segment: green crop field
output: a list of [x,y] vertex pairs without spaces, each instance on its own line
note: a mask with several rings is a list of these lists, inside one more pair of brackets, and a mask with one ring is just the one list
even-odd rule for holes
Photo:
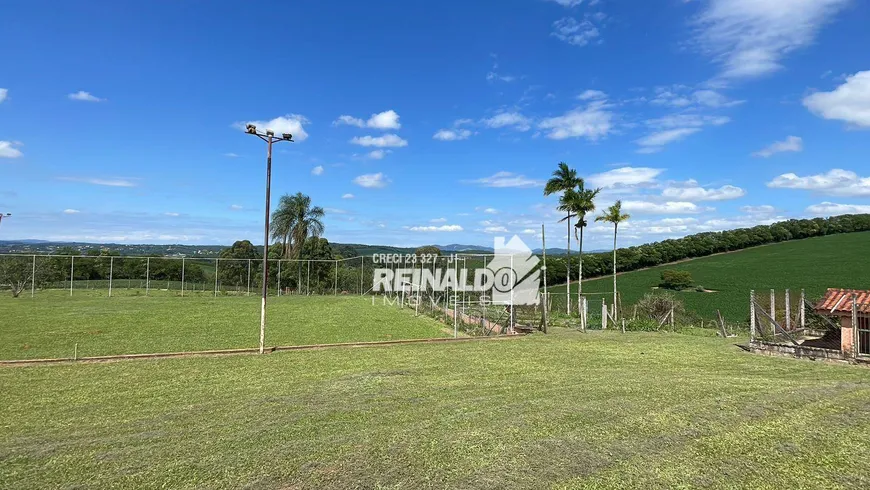
[[870,488],[870,371],[857,367],[751,355],[719,338],[657,333],[563,332],[509,340],[286,352],[270,354],[0,368],[0,488],[791,488]]
[[[728,322],[749,322],[749,290],[766,291],[772,288],[782,291],[789,287],[795,293],[804,287],[808,300],[818,299],[828,287],[859,288],[870,289],[870,231],[797,240],[681,262],[618,275],[618,287],[624,307],[632,304],[659,284],[661,272],[670,269],[689,271],[695,283],[715,292],[675,292],[688,309],[707,319],[715,318],[716,310],[720,310]],[[583,281],[584,292],[612,292],[612,276]],[[590,295],[590,306],[599,305],[601,295]],[[556,294],[565,292],[565,285],[549,288]],[[572,285],[572,291],[576,292],[576,285]]]
[[[77,292],[72,298],[61,291],[41,291],[34,298],[24,297],[16,299],[0,295],[0,359],[64,358],[73,356],[76,349],[79,357],[108,355],[258,347],[259,338],[260,299],[256,297],[143,297],[107,297],[102,293]],[[378,303],[373,306],[370,299],[356,296],[285,296],[269,298],[266,345],[298,345],[443,337],[442,324],[428,317],[414,318],[414,311]]]

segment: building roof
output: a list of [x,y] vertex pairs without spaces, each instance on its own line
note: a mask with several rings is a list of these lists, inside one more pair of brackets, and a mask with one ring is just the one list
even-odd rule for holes
[[863,290],[843,289],[829,288],[821,301],[815,305],[815,310],[820,313],[844,313],[851,314],[852,310],[852,294],[855,293],[858,312],[870,312],[870,290]]

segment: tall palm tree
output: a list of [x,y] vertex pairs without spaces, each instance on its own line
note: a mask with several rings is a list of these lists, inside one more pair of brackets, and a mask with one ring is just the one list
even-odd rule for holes
[[[600,188],[592,189],[585,189],[581,184],[578,189],[572,205],[573,209],[573,213],[577,216],[577,221],[575,225],[575,237],[578,243],[579,262],[578,271],[578,305],[582,294],[582,277],[583,237],[584,229],[587,225],[586,215],[592,213],[596,210],[594,201],[601,190]],[[579,228],[579,238],[577,234]]]
[[324,225],[322,221],[325,213],[322,207],[316,206],[312,207],[310,197],[301,193],[293,195],[285,194],[280,198],[278,207],[272,215],[272,239],[281,240],[285,258],[297,258],[305,242],[308,237],[320,237],[324,231]]
[[566,212],[566,218],[562,221],[567,220],[567,266],[568,270],[567,281],[567,311],[570,316],[570,247],[571,227],[570,220],[572,215],[570,211],[563,207],[566,202],[564,193],[572,190],[583,183],[582,179],[578,178],[576,170],[570,169],[566,163],[560,162],[556,171],[553,172],[552,176],[547,182],[544,189],[544,195],[548,196],[552,194],[562,192],[563,196],[560,200],[559,210]]
[[613,265],[613,310],[615,316],[617,299],[617,263],[616,258],[618,225],[630,219],[630,214],[622,214],[622,205],[619,199],[614,204],[607,209],[601,216],[596,217],[596,221],[601,222],[608,222],[614,225]]

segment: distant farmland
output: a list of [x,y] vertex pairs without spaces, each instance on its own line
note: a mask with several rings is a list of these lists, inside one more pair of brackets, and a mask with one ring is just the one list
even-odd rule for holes
[[[661,272],[670,269],[683,270],[691,273],[694,283],[715,292],[676,292],[688,309],[706,319],[714,318],[718,308],[729,322],[742,322],[748,319],[748,299],[750,290],[784,289],[789,288],[795,291],[805,288],[808,300],[817,299],[827,287],[870,288],[870,231],[796,240],[656,267],[645,270],[629,272],[618,276],[618,288],[622,296],[623,305],[630,306],[646,293],[653,291],[660,281]],[[608,276],[585,281],[583,285],[584,293],[612,291],[612,276]],[[591,306],[597,306],[602,295],[590,295]],[[564,295],[565,285],[549,288]],[[576,285],[572,285],[572,292],[576,293]]]

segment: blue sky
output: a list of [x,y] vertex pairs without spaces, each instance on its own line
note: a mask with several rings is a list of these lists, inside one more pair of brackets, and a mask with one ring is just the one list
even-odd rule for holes
[[[238,128],[247,121],[296,134],[296,141],[275,146],[272,197],[302,191],[327,210],[326,235],[331,241],[399,245],[439,243],[491,244],[493,236],[517,233],[538,247],[540,223],[548,225],[548,246],[565,246],[555,197],[543,198],[541,186],[560,160],[571,164],[590,185],[602,187],[599,210],[621,198],[632,217],[622,233],[621,246],[796,217],[870,211],[870,66],[870,4],[856,0],[584,0],[442,1],[438,2],[78,2],[14,2],[0,6],[0,45],[4,54],[0,79],[0,211],[14,214],[0,226],[0,239],[38,239],[141,243],[230,243],[239,238],[261,243],[265,146]],[[608,247],[611,228],[593,223],[587,234],[587,249]]]

